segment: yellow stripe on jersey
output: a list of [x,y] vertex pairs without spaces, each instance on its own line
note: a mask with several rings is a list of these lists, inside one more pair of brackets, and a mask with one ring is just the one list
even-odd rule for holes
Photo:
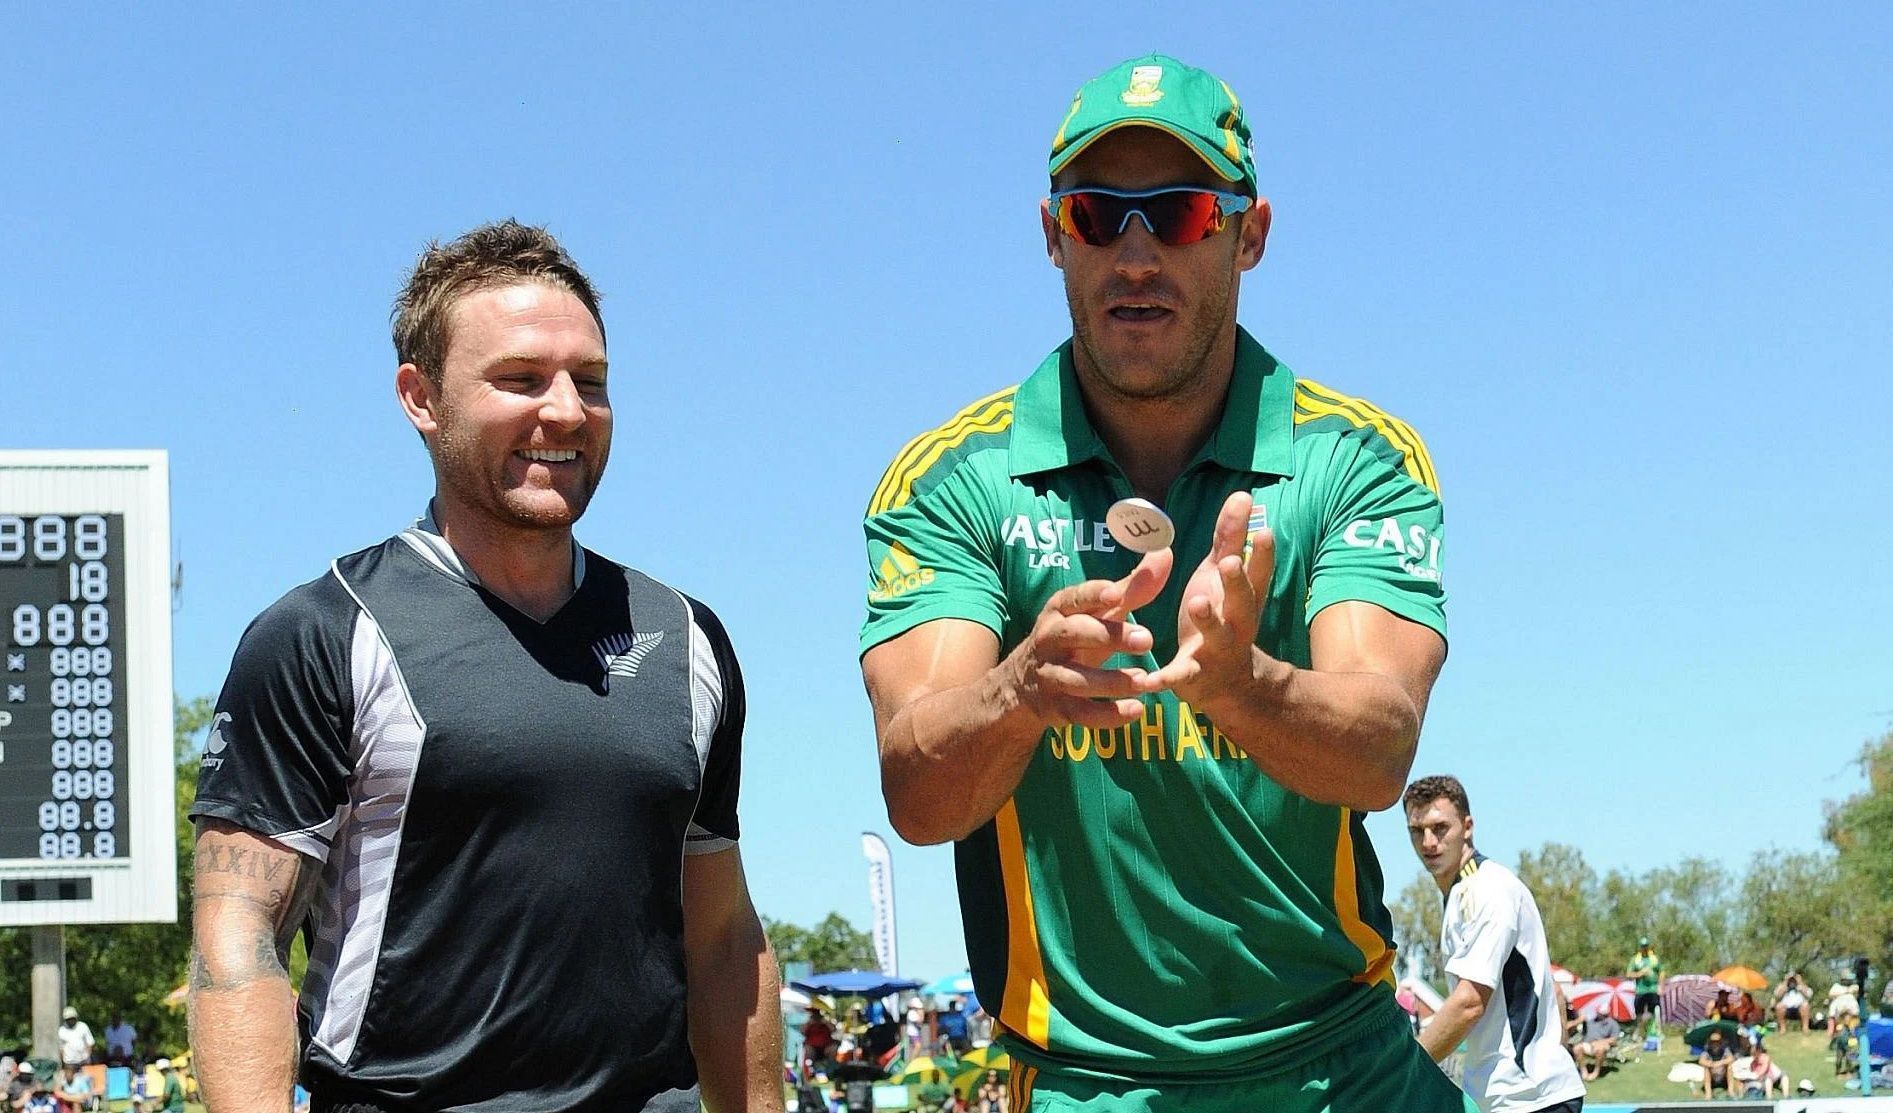
[[1410,476],[1438,494],[1437,476],[1423,441],[1410,426],[1366,401],[1342,394],[1311,380],[1296,379],[1295,420],[1298,425],[1323,416],[1341,416],[1360,429],[1371,427],[1403,454],[1404,467]]
[[1020,824],[1015,802],[1009,799],[994,818],[1007,910],[1008,938],[1007,975],[999,1019],[1007,1028],[1041,1048],[1048,1047],[1050,1007]]
[[868,508],[868,517],[902,505],[911,498],[913,485],[942,454],[961,444],[974,433],[1002,431],[1010,425],[1012,418],[1012,398],[1017,389],[1016,385],[973,402],[940,427],[921,434],[909,442],[896,456],[878,483]]
[[1352,839],[1352,810],[1344,807],[1339,809],[1339,826],[1334,864],[1334,908],[1345,936],[1363,953],[1363,970],[1351,979],[1360,983],[1393,982],[1394,951],[1377,931],[1365,922],[1360,913],[1357,866]]
[[1310,412],[1308,417],[1297,413],[1297,422],[1311,420],[1316,416],[1335,415],[1344,417],[1357,427],[1372,427],[1402,454],[1408,474],[1437,493],[1437,477],[1423,443],[1411,427],[1364,400],[1346,395],[1311,380],[1297,380],[1296,405]]

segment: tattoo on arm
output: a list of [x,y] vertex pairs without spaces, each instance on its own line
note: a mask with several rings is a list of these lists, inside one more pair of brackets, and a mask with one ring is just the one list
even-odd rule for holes
[[225,946],[215,948],[219,960],[213,963],[205,954],[201,938],[193,949],[189,984],[196,990],[227,990],[265,979],[286,979],[288,950],[312,903],[320,877],[320,867],[296,853],[270,846],[238,846],[209,833],[198,840],[195,859],[195,896],[198,903],[216,902]]

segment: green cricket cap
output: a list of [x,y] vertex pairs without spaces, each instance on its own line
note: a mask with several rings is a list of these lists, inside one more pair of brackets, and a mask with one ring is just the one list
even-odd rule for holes
[[1092,143],[1123,126],[1146,126],[1161,129],[1188,145],[1224,179],[1242,185],[1252,196],[1257,190],[1250,129],[1238,99],[1228,85],[1210,73],[1163,54],[1150,54],[1120,63],[1080,87],[1053,140],[1048,171],[1054,176]]

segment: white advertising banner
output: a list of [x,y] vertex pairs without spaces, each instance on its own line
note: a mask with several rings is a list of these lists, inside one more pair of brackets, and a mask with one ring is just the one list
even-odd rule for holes
[[882,974],[892,977],[898,976],[898,963],[891,853],[885,841],[875,833],[863,833],[863,852],[868,860],[868,875],[872,914],[871,932],[877,960]]

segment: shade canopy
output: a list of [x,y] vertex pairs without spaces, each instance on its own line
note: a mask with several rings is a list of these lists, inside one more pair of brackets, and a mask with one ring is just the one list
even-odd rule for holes
[[816,974],[790,983],[793,988],[816,994],[877,998],[918,989],[924,984],[917,980],[891,977],[876,971],[849,970]]

